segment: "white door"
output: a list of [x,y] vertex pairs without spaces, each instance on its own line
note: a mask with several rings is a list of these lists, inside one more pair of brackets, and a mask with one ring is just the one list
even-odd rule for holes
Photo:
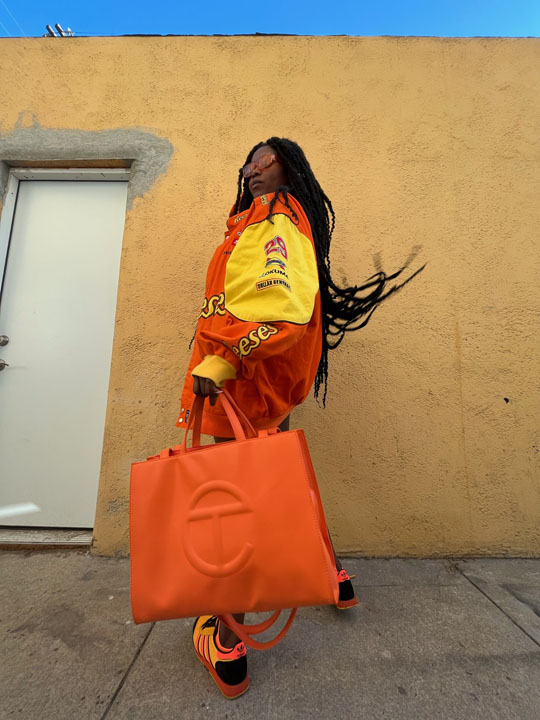
[[20,503],[35,503],[41,511],[0,521],[1,524],[44,527],[91,528],[94,522],[101,457],[115,317],[117,289],[127,195],[127,182],[95,182],[20,180],[0,301],[0,335],[9,338],[8,343],[0,347],[0,358],[8,364],[0,373],[0,507]]

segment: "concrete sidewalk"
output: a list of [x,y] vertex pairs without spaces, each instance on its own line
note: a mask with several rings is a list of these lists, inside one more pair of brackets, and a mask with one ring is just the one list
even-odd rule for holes
[[0,552],[0,718],[71,720],[232,719],[364,718],[368,720],[488,719],[533,720],[540,718],[540,560],[378,560],[352,559],[343,561],[349,572],[358,574],[355,584],[361,605],[344,613],[329,607],[301,609],[290,633],[280,645],[268,652],[247,651],[251,690],[236,701],[225,701],[190,646],[191,619],[134,627],[129,611],[129,561],[94,557],[82,552],[18,552]]

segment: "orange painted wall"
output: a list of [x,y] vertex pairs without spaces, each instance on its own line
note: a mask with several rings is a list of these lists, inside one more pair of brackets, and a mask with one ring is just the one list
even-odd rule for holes
[[337,214],[331,264],[337,282],[360,283],[373,272],[373,256],[379,252],[384,269],[397,269],[415,244],[422,246],[418,262],[429,263],[423,274],[377,311],[366,328],[350,336],[330,358],[329,401],[324,411],[311,399],[293,414],[293,423],[306,429],[337,550],[345,553],[413,556],[487,554],[537,555],[540,551],[539,413],[538,370],[540,139],[540,40],[492,38],[149,37],[143,38],[3,39],[0,43],[1,106],[0,144],[18,132],[143,130],[170,141],[174,150],[167,168],[127,212],[94,546],[97,553],[122,554],[128,550],[128,486],[130,463],[177,442],[182,434],[174,427],[191,337],[202,299],[205,269],[235,196],[237,171],[251,145],[275,133],[301,143]]

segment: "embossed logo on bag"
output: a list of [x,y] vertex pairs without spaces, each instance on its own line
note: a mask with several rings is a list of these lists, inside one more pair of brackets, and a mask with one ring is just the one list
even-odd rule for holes
[[[252,514],[253,511],[246,496],[237,486],[225,481],[210,481],[200,486],[193,495],[189,504],[183,535],[183,543],[187,559],[196,570],[212,577],[224,577],[237,572],[244,567],[249,560],[254,550],[254,545],[247,536],[241,549],[230,558],[230,549],[224,539],[223,519],[230,516]],[[212,539],[212,562],[205,558],[201,557],[194,535],[193,523],[203,524],[198,530]],[[221,498],[215,505],[208,502],[208,497],[212,493]],[[223,499],[224,495],[228,498],[224,503]]]

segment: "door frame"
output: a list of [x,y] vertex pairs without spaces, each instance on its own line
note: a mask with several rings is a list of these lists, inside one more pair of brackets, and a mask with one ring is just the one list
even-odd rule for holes
[[[14,167],[9,170],[7,186],[0,212],[0,303],[6,273],[10,244],[20,182],[27,180],[94,182],[98,181],[109,182],[129,182],[131,172],[130,168],[44,168]],[[65,530],[57,529],[19,528],[11,526],[0,529],[0,546],[37,545],[58,545],[62,546],[79,545],[88,546],[92,543],[93,530],[89,532],[69,529]]]

